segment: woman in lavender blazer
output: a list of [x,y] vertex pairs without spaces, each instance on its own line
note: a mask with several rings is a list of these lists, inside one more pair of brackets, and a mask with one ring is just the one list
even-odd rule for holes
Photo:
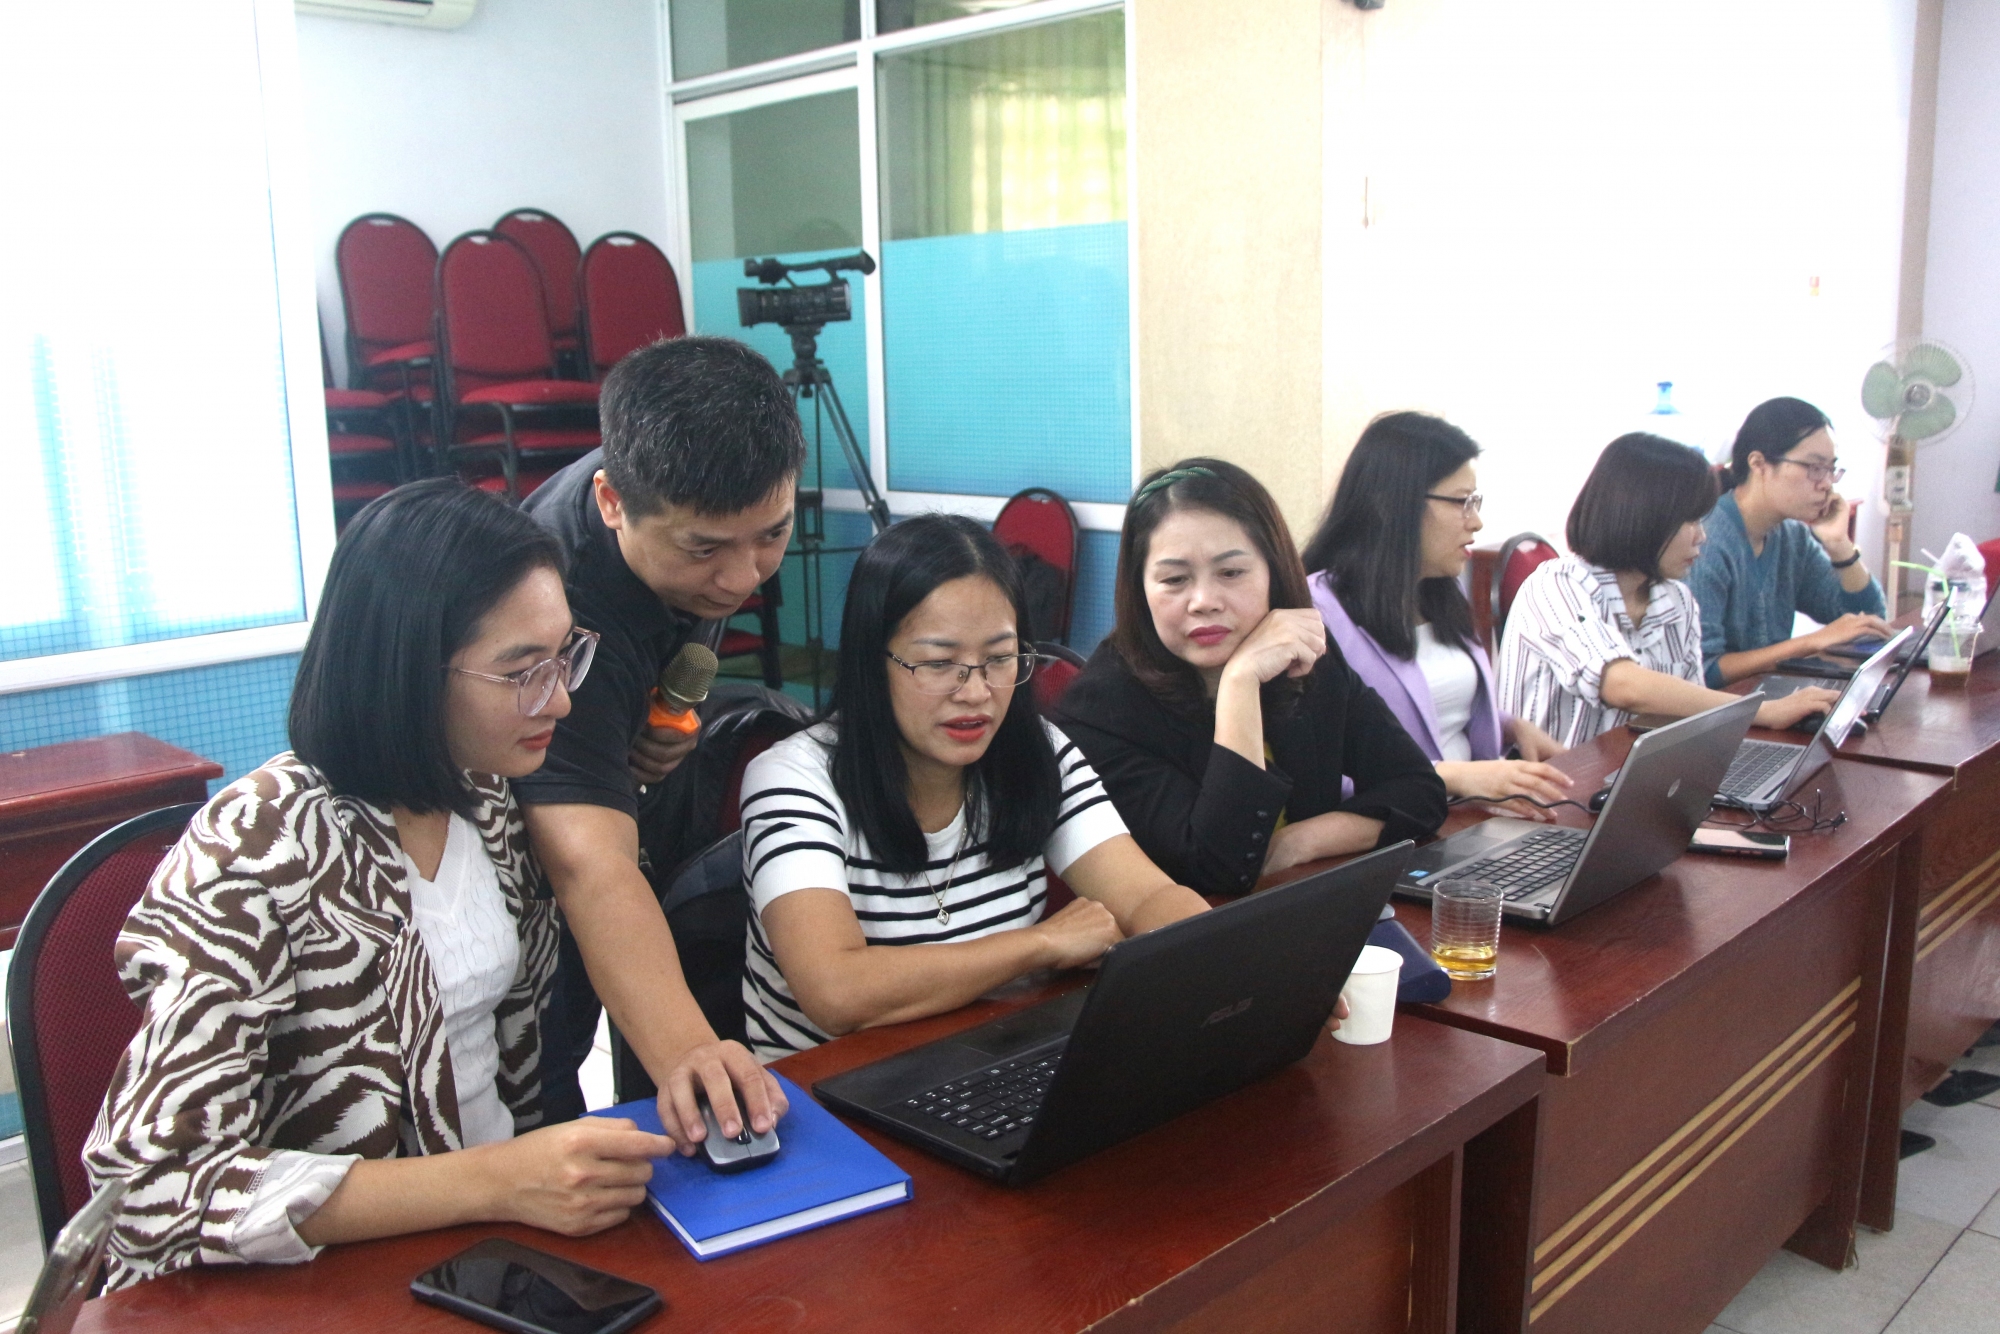
[[[1324,518],[1303,553],[1314,603],[1351,668],[1377,693],[1433,763],[1452,797],[1549,804],[1567,797],[1570,778],[1544,761],[1563,749],[1534,723],[1500,714],[1489,658],[1473,633],[1469,607],[1457,583],[1472,539],[1483,528],[1473,462],[1480,448],[1462,431],[1439,418],[1413,411],[1378,416],[1357,440]],[[1521,758],[1506,758],[1510,746]]]

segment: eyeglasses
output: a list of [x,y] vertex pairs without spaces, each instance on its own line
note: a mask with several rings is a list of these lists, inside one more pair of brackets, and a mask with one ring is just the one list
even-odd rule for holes
[[450,666],[450,671],[487,681],[517,686],[517,705],[521,714],[531,717],[538,715],[550,704],[559,681],[566,691],[574,692],[584,682],[601,636],[596,632],[576,628],[558,656],[539,661],[526,668],[503,675],[488,674]]
[[1792,464],[1805,469],[1810,480],[1815,485],[1829,481],[1837,483],[1844,477],[1846,470],[1838,465],[1838,459],[1831,463],[1821,463],[1789,458],[1782,458],[1777,461],[1781,464]]
[[1424,494],[1426,499],[1460,506],[1465,516],[1469,517],[1479,514],[1483,506],[1483,495],[1476,491],[1462,497],[1429,493]]
[[972,672],[979,671],[990,688],[1009,689],[1030,678],[1040,657],[1032,652],[993,656],[978,664],[967,664],[949,660],[934,660],[912,663],[903,660],[892,652],[885,651],[886,656],[911,674],[917,690],[926,695],[945,696],[954,693],[967,682]]

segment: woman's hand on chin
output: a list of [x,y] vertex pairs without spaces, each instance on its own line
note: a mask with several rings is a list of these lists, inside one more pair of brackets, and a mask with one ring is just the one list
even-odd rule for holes
[[1306,675],[1326,651],[1327,639],[1325,624],[1316,609],[1272,609],[1236,649],[1223,669],[1225,673],[1240,672],[1250,674],[1260,685],[1283,674],[1295,677]]
[[1045,966],[1056,969],[1074,969],[1092,963],[1123,937],[1113,913],[1102,904],[1092,899],[1077,898],[1051,917],[1029,929],[1038,933],[1047,951]]

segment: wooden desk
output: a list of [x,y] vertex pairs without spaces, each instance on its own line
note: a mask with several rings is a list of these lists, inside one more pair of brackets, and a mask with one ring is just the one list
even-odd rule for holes
[[[331,1249],[308,1266],[178,1274],[89,1303],[77,1331],[372,1331],[467,1331],[461,1318],[416,1304],[406,1290],[412,1276],[481,1237],[501,1234],[658,1287],[669,1301],[668,1315],[645,1328],[681,1331],[1047,1331],[1522,1330],[1541,1061],[1536,1052],[1405,1015],[1387,1045],[1351,1048],[1324,1036],[1304,1063],[1020,1191],[996,1186],[867,1130],[860,1132],[912,1174],[914,1202],[701,1264],[652,1216],[639,1217],[597,1237],[572,1241],[518,1227],[478,1226]],[[1019,1000],[981,1003],[950,1016],[856,1035],[788,1059],[778,1067],[802,1085],[1054,993],[1022,988]]]
[[1927,671],[1913,671],[1889,709],[1864,735],[1850,738],[1840,754],[1865,763],[1901,767],[1944,776],[1950,789],[1923,832],[1915,916],[1899,925],[1899,955],[1911,970],[1907,1027],[1889,1037],[1905,1042],[1897,1061],[1904,1108],[1941,1081],[1978,1035],[2000,1016],[2000,653],[1979,658],[1969,678],[1932,678]]
[[58,868],[96,835],[124,820],[164,806],[207,799],[207,782],[222,775],[221,765],[139,733],[129,732],[0,755],[0,948],[10,948],[31,904]]
[[[1850,819],[1834,833],[1796,836],[1786,863],[1688,855],[1653,879],[1553,930],[1505,927],[1496,978],[1463,984],[1425,1016],[1541,1049],[1548,1057],[1531,1307],[1536,1333],[1698,1334],[1783,1243],[1833,1268],[1849,1259],[1870,1123],[1882,1113],[1872,1100],[1892,896],[1915,891],[1899,853],[1947,788],[1944,779],[1911,771],[1834,763],[1813,784]],[[1560,759],[1587,795],[1630,749],[1631,735],[1621,728]],[[1428,907],[1398,904],[1399,917],[1420,940],[1429,938]],[[1479,808],[1458,808],[1446,832],[1485,817]],[[1585,824],[1579,812],[1564,810],[1564,823]]]

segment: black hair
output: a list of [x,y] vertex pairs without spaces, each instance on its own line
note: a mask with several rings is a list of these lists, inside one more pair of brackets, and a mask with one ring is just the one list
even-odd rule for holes
[[523,512],[452,477],[408,483],[370,503],[350,522],[334,549],[320,601],[297,671],[289,707],[288,730],[293,753],[323,773],[334,791],[385,808],[393,804],[419,813],[446,810],[470,816],[475,799],[448,748],[445,712],[448,661],[475,637],[480,620],[535,569],[563,570],[563,554],[554,537]]
[[660,341],[629,353],[608,373],[603,383],[599,403],[606,477],[630,512],[644,517],[672,504],[712,516],[733,515],[765,500],[797,478],[804,461],[804,441],[799,416],[781,377],[763,356],[742,342],[720,337],[692,336]]
[[[1184,710],[1209,707],[1198,671],[1167,649],[1159,637],[1145,589],[1145,568],[1154,531],[1171,512],[1203,509],[1239,523],[1269,568],[1269,606],[1274,609],[1311,607],[1310,594],[1289,528],[1269,492],[1255,477],[1234,463],[1200,455],[1147,474],[1127,506],[1120,541],[1114,596],[1115,623],[1109,639],[1131,671],[1155,696]],[[1294,700],[1304,687],[1299,679],[1281,674],[1262,688],[1266,707]]]
[[1659,558],[1682,526],[1701,519],[1713,508],[1721,490],[1714,470],[1698,450],[1656,435],[1632,432],[1615,439],[1603,450],[1568,513],[1565,536],[1571,551],[1598,567],[1615,571],[1638,571],[1646,576],[1648,590],[1664,578]]
[[1734,440],[1727,480],[1729,488],[1741,486],[1749,477],[1751,452],[1759,453],[1767,462],[1776,463],[1807,437],[1831,425],[1830,419],[1814,405],[1794,397],[1778,397],[1761,403],[1747,415]]
[[[832,774],[836,790],[876,859],[889,871],[903,875],[920,874],[928,860],[927,842],[909,803],[907,765],[889,691],[889,672],[904,670],[887,659],[887,646],[905,618],[941,584],[974,575],[992,580],[1013,607],[1017,629],[1026,629],[1030,619],[1016,562],[988,529],[962,515],[926,514],[906,519],[877,536],[856,562],[845,597],[836,682],[828,712],[838,720]],[[1030,685],[1017,687],[986,751],[965,773],[965,810],[970,852],[982,846],[994,867],[1017,866],[1039,853],[1055,826],[1060,806],[1060,773]]]
[[1423,527],[1430,491],[1481,454],[1480,447],[1466,432],[1439,417],[1411,410],[1379,415],[1363,430],[1348,458],[1322,520],[1302,553],[1306,570],[1326,572],[1330,586],[1351,619],[1392,657],[1414,659],[1416,625],[1428,622],[1440,643],[1468,648],[1475,640],[1470,607],[1455,578],[1420,578]]

